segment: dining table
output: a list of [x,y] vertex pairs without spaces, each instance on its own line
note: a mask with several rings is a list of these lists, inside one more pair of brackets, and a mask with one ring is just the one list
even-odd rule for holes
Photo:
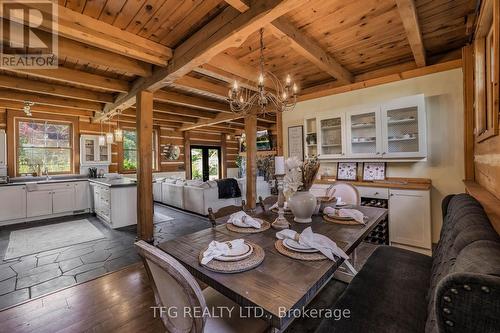
[[[229,218],[225,217],[217,221],[222,224],[158,244],[158,247],[179,261],[195,277],[224,295],[245,309],[259,309],[258,313],[266,320],[268,320],[273,332],[283,332],[296,317],[296,313],[308,305],[312,300],[330,280],[343,261],[340,257],[333,261],[328,259],[316,261],[307,261],[290,258],[279,253],[275,248],[276,234],[278,230],[272,228],[259,233],[239,233],[228,230],[223,222]],[[226,242],[235,239],[243,239],[258,245],[264,249],[265,255],[264,261],[258,266],[248,271],[229,274],[212,271],[201,265],[199,260],[200,252],[204,250],[211,241]],[[310,226],[313,232],[328,236],[349,256],[365,238],[387,215],[387,209],[363,206],[353,206],[352,208],[359,210],[366,216],[364,224],[348,225],[325,222],[320,214],[313,216],[311,223],[298,223],[293,221],[293,215],[284,215],[290,223],[290,229],[300,232]],[[272,223],[278,214],[270,210],[261,211],[251,215]]]

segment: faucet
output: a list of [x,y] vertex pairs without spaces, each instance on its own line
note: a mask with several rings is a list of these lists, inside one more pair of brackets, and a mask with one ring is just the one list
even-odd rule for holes
[[49,176],[49,172],[47,166],[44,170],[44,173],[46,177],[46,181],[50,180],[52,178]]

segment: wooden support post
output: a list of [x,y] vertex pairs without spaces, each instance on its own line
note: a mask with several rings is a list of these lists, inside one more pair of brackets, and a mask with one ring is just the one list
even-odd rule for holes
[[463,47],[462,52],[463,79],[464,83],[463,85],[464,93],[464,157],[465,175],[464,179],[467,181],[474,181],[475,177],[474,162],[474,67],[473,46],[470,45]]
[[227,134],[222,132],[221,137],[221,178],[227,178],[227,137],[226,139]]
[[249,114],[245,119],[245,124],[246,144],[247,148],[246,155],[246,202],[248,208],[254,209],[256,205],[256,181],[257,167],[256,154],[257,144],[256,140],[257,122],[257,118],[255,114]]
[[284,153],[283,148],[283,128],[282,113],[278,112],[276,115],[276,134],[277,138],[276,147],[277,155],[282,157]]
[[146,91],[142,91],[137,94],[137,103],[136,116],[137,122],[136,126],[137,134],[137,198],[138,202],[137,209],[137,225],[138,239],[153,243],[153,200],[152,177],[153,166],[152,163],[152,146],[153,124],[153,93]]
[[190,135],[189,131],[185,131],[184,133],[183,131],[184,141],[184,153],[185,173],[185,178],[188,179],[192,179],[191,168],[191,152]]

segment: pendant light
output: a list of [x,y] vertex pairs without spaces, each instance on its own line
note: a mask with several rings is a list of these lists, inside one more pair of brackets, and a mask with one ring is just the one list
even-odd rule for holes
[[107,144],[113,144],[114,140],[114,136],[112,132],[111,131],[110,126],[110,122],[108,119],[108,132],[106,134],[106,140]]
[[115,142],[119,143],[123,141],[123,131],[120,127],[120,115],[121,111],[118,111],[117,116],[117,126],[115,130],[114,131],[114,136]]
[[101,128],[100,134],[98,140],[99,146],[105,146],[106,144],[106,138],[103,134],[102,127],[102,121],[100,122]]

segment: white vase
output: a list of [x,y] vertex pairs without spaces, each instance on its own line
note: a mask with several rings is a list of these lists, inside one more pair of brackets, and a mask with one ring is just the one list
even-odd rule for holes
[[308,191],[297,191],[289,200],[289,206],[291,210],[294,215],[294,221],[300,223],[312,223],[312,216],[316,207],[317,203],[316,197]]

